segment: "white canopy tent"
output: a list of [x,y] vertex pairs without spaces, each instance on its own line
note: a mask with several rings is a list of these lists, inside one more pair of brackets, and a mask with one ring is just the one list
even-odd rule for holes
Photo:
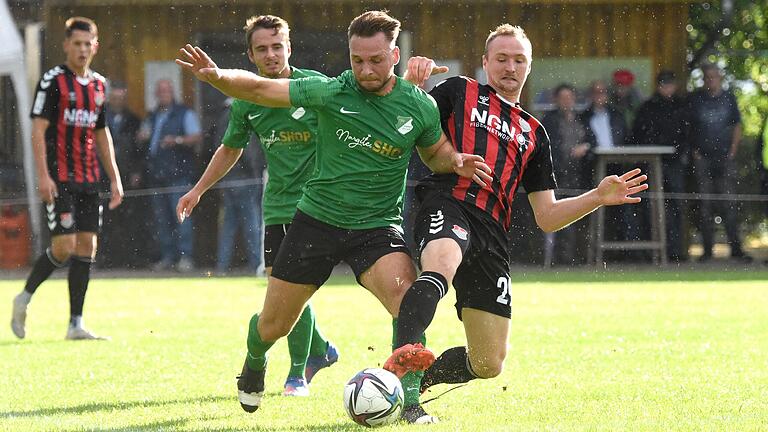
[[34,162],[31,139],[30,102],[29,86],[27,82],[23,44],[15,23],[5,0],[0,0],[0,53],[0,76],[10,76],[13,83],[17,104],[17,113],[19,120],[23,150],[23,160],[27,198],[29,203],[29,212],[32,224],[35,242],[34,249],[39,252],[41,239],[40,202],[36,194],[36,182]]

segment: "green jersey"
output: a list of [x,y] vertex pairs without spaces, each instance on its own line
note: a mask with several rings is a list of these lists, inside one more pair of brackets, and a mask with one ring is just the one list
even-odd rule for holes
[[[314,171],[316,146],[317,116],[314,111],[303,107],[279,108],[265,107],[241,100],[235,100],[231,107],[228,126],[222,142],[225,146],[233,148],[245,148],[248,144],[251,134],[258,135],[266,158],[268,169],[268,179],[263,196],[263,212],[265,225],[288,224],[293,218],[303,187]],[[293,68],[290,78],[318,77],[325,78],[320,72]]]
[[292,105],[316,109],[318,116],[318,148],[315,174],[307,183],[298,207],[303,212],[325,223],[346,229],[366,229],[400,224],[403,198],[408,164],[414,146],[427,147],[437,143],[441,135],[439,112],[434,101],[426,92],[397,76],[393,91],[382,97],[360,89],[350,69],[335,78],[312,77],[291,81],[289,90]]

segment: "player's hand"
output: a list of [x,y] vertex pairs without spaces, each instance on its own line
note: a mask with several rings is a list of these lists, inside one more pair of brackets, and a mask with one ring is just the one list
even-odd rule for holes
[[109,202],[108,207],[111,210],[119,206],[122,202],[124,194],[122,183],[120,179],[117,179],[117,181],[111,183],[111,197]]
[[176,212],[179,223],[183,223],[185,219],[191,215],[193,210],[200,201],[201,195],[194,191],[195,190],[190,190],[189,192],[180,198],[176,208]]
[[492,182],[492,170],[484,161],[483,157],[478,155],[463,153],[456,153],[454,156],[453,165],[454,165],[453,169],[455,173],[463,177],[469,178],[482,187],[484,187]]
[[598,195],[600,199],[601,204],[606,206],[636,203],[640,203],[641,197],[632,196],[649,188],[648,184],[644,182],[647,180],[647,175],[641,175],[641,170],[637,168],[627,172],[620,176],[614,175],[605,177],[600,183],[597,188]]
[[406,72],[404,76],[405,79],[418,86],[423,86],[427,79],[432,75],[449,72],[449,68],[445,66],[437,66],[433,60],[429,58],[421,56],[415,56],[410,58],[409,58]]
[[53,204],[56,197],[58,197],[58,192],[57,185],[47,173],[44,177],[39,178],[38,185],[38,191],[39,195],[43,202],[49,204]]
[[188,44],[181,48],[179,58],[174,61],[183,68],[194,74],[196,78],[203,82],[212,83],[217,81],[221,78],[221,74],[220,70],[210,57],[200,48]]

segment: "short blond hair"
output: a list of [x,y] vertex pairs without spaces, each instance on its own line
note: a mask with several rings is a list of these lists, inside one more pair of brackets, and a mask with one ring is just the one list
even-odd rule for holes
[[519,26],[515,26],[505,23],[498,26],[492,31],[490,33],[486,40],[485,45],[485,54],[489,53],[488,52],[488,47],[491,42],[495,39],[500,36],[509,36],[516,37],[522,40],[527,42],[532,52],[532,45],[527,35],[523,29]]

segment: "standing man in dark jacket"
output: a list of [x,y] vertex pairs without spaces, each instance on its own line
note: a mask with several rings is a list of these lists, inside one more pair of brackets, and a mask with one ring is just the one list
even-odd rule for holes
[[[155,188],[165,188],[191,185],[196,174],[196,151],[202,140],[201,127],[197,114],[187,107],[175,101],[173,84],[170,80],[160,79],[156,84],[157,108],[144,120],[139,136],[147,145],[147,186]],[[152,267],[156,270],[171,269],[175,264],[180,272],[192,271],[193,233],[191,224],[178,224],[174,207],[183,194],[183,188],[177,191],[162,191],[153,196],[153,203],[157,235],[160,242],[161,259]]]
[[[742,137],[741,117],[735,96],[722,88],[723,71],[714,64],[706,64],[701,67],[704,74],[704,87],[692,93],[688,98],[686,110],[690,124],[690,136],[694,162],[694,168],[700,192],[704,194],[731,194],[735,192],[735,184],[736,168],[733,163]],[[741,261],[749,262],[752,258],[744,254],[741,245],[737,210],[732,202],[722,202],[721,214],[723,218],[732,258]],[[699,261],[705,262],[711,260],[714,243],[713,201],[705,199],[701,201],[700,231],[702,235],[704,252]]]
[[[668,193],[680,193],[685,191],[686,176],[689,171],[689,148],[685,135],[684,103],[676,95],[678,85],[674,71],[663,70],[658,74],[656,92],[638,108],[632,134],[634,144],[646,146],[673,146],[676,153],[662,156],[662,166],[664,191]],[[684,210],[682,201],[675,199],[665,199],[666,219],[667,255],[670,262],[678,262],[686,257],[683,242],[683,219]]]

